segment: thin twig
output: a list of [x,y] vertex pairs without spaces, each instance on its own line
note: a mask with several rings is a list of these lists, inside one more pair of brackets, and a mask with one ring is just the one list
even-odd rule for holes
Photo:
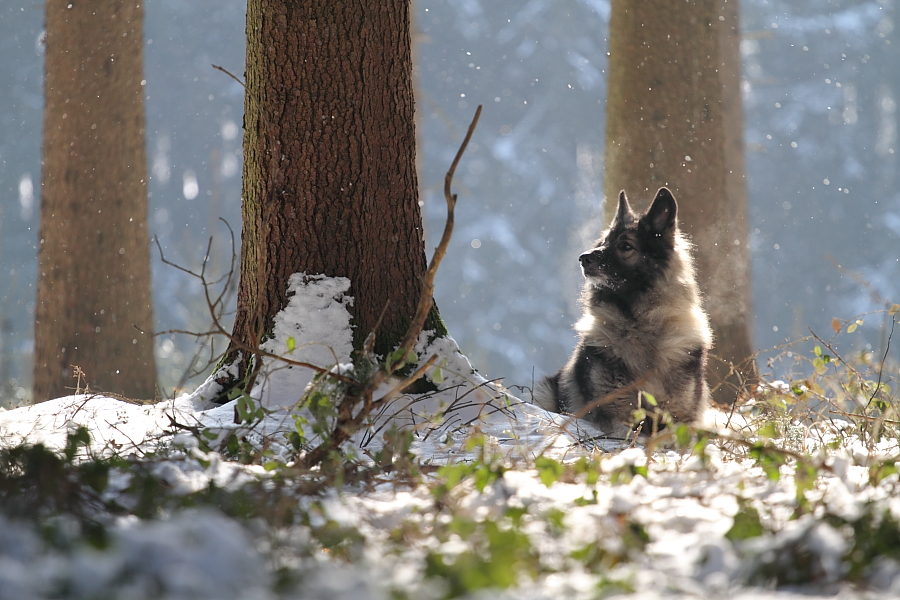
[[892,316],[891,318],[892,322],[891,329],[885,346],[885,350],[879,367],[878,376],[875,388],[867,403],[866,408],[870,406],[878,392],[880,391],[885,362],[889,352],[891,341],[894,330],[896,319]]
[[218,65],[212,64],[211,66],[216,69],[224,73],[241,85],[242,87],[246,89],[246,84],[230,72],[224,68]]
[[568,421],[564,423],[564,428],[568,426],[573,420],[582,418],[595,408],[611,403],[619,397],[638,390],[648,380],[646,375],[606,395],[587,404],[569,417]]
[[[162,262],[200,280],[203,285],[205,297],[212,321],[213,330],[206,332],[193,332],[175,329],[168,330],[154,335],[160,335],[168,333],[174,333],[190,335],[198,338],[217,334],[225,336],[237,350],[247,352],[260,357],[269,358],[283,362],[287,365],[307,368],[319,373],[328,373],[329,369],[309,363],[294,360],[262,349],[257,345],[247,344],[239,340],[221,324],[216,308],[221,302],[223,296],[219,295],[214,301],[209,292],[210,283],[206,280],[204,271],[197,273],[169,261],[165,257],[158,239],[154,238],[157,244]],[[354,384],[356,381],[338,373],[331,373],[332,377],[345,383]],[[228,281],[232,278],[229,274]]]
[[425,371],[435,363],[439,357],[437,354],[433,354],[426,362],[421,365],[409,376],[389,391],[381,398],[373,403],[373,408],[387,403],[394,398],[410,385],[424,375]]
[[855,413],[851,413],[835,409],[831,409],[829,413],[848,417],[852,419],[859,418],[871,422],[876,422],[885,423],[893,425],[900,425],[900,421],[884,419],[883,417],[874,417],[863,414]]
[[400,347],[403,351],[402,358],[407,358],[415,344],[433,304],[434,280],[440,263],[444,257],[453,231],[455,220],[454,213],[457,196],[451,193],[451,184],[455,171],[477,125],[483,105],[479,105],[465,136],[445,177],[444,184],[444,194],[447,205],[447,215],[442,236],[424,277],[422,289],[416,314]]

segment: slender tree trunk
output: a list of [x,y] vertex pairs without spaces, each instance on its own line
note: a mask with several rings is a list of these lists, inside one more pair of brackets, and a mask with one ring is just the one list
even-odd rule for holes
[[34,394],[35,402],[68,394],[74,389],[73,366],[82,368],[90,388],[148,400],[156,396],[156,371],[151,333],[154,327],[151,304],[144,131],[142,43],[143,9],[139,0],[93,0],[89,2],[46,1],[45,98],[38,291],[36,307]]
[[[417,189],[409,0],[311,0],[303,3],[289,0],[250,0],[248,6],[243,191],[243,230],[240,284],[234,334],[239,343],[255,347],[272,326],[274,315],[287,304],[287,277],[297,272],[350,278],[355,333],[354,346],[359,349],[367,334],[375,330],[383,310],[375,349],[382,354],[396,346],[415,312],[426,261]],[[435,311],[426,328],[442,328]]]
[[[711,360],[710,383],[718,402],[734,401],[738,377],[727,377],[730,363],[744,366],[747,373],[753,375],[751,331],[751,296],[746,217],[746,196],[743,163],[737,8],[736,0],[612,0],[607,116],[605,197],[614,199],[622,188],[637,198],[652,198],[658,186],[669,186],[678,201],[680,227],[694,240],[699,279],[716,338],[715,356],[723,360]],[[613,201],[606,212],[616,210]]]

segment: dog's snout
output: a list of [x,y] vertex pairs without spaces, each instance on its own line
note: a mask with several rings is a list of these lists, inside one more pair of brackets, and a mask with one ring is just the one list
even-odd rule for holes
[[584,253],[580,255],[579,260],[583,268],[584,267],[597,267],[600,263],[600,256],[598,251],[593,250]]

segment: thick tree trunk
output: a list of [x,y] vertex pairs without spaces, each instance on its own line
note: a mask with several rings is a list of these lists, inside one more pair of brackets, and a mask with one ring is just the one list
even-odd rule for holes
[[[254,347],[272,326],[274,315],[287,304],[287,277],[296,272],[347,277],[351,282],[356,349],[373,329],[386,307],[377,335],[376,352],[383,354],[397,344],[415,312],[426,264],[415,165],[415,138],[408,0],[312,0],[304,3],[287,0],[250,0],[248,5],[243,194],[243,231],[240,284],[234,334],[238,343]],[[426,329],[441,328],[435,312]]]
[[143,11],[140,0],[97,0],[90,2],[46,1],[45,97],[38,291],[36,307],[34,393],[35,402],[68,394],[76,387],[72,366],[81,367],[91,388],[150,400],[156,396],[156,373],[152,333],[154,327],[151,304],[144,131],[142,43]]
[[[658,187],[667,185],[678,200],[680,226],[694,241],[699,279],[715,335],[715,359],[710,362],[710,382],[716,401],[733,402],[738,378],[728,376],[728,362],[743,366],[748,374],[753,375],[751,332],[751,298],[742,141],[742,125],[736,0],[689,0],[681,3],[668,0],[612,0],[607,116],[605,196],[614,199],[622,188],[633,198],[651,198]],[[616,209],[613,201],[606,212]]]

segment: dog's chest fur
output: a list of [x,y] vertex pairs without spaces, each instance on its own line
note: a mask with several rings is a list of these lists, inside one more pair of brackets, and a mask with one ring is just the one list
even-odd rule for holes
[[685,355],[693,348],[709,345],[705,315],[689,302],[678,301],[678,298],[648,298],[633,309],[633,314],[627,314],[614,304],[606,302],[600,304],[588,305],[586,313],[576,326],[585,345],[604,349],[622,361],[633,377],[638,377],[652,370],[663,370],[684,360]]

